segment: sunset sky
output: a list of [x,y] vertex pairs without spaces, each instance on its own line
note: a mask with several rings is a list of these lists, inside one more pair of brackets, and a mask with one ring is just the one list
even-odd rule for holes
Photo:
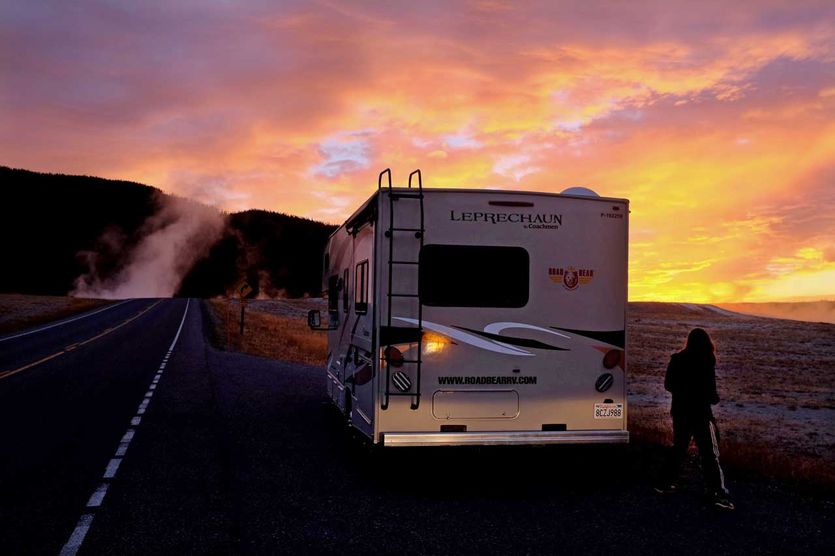
[[39,171],[86,174],[137,181],[227,209],[262,208],[338,223],[375,189],[377,172],[389,166],[400,179],[420,167],[428,187],[492,188],[557,192],[576,184],[631,201],[630,299],[706,302],[835,298],[835,2],[749,0],[712,2],[502,2],[281,2],[277,1],[37,2],[4,0],[0,7],[0,164]]

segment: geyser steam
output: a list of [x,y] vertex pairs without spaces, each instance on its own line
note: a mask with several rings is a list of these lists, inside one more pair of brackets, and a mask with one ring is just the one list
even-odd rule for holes
[[[145,297],[170,297],[176,294],[184,277],[197,261],[207,256],[212,245],[221,237],[224,227],[224,217],[214,209],[185,199],[160,195],[157,200],[160,209],[144,222],[140,230],[140,239],[125,257],[126,263],[114,273],[102,277],[96,263],[97,257],[95,252],[85,253],[89,271],[75,280],[71,296],[115,299]],[[113,251],[115,242],[123,242],[119,235],[108,230],[98,242]]]

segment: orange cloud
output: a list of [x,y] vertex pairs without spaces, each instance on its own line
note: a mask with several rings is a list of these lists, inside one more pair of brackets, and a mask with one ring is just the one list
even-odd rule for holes
[[165,10],[139,4],[127,9],[95,5],[84,12],[59,4],[21,8],[3,18],[3,52],[15,52],[0,67],[0,163],[39,170],[83,173],[142,181],[231,210],[258,206],[338,223],[375,189],[377,171],[390,166],[400,175],[421,166],[429,186],[558,191],[575,184],[632,200],[631,298],[715,302],[835,296],[832,275],[835,144],[835,68],[835,6],[825,1],[786,6],[776,2],[613,4],[589,10],[570,9],[558,3],[473,2],[367,3],[211,4]]

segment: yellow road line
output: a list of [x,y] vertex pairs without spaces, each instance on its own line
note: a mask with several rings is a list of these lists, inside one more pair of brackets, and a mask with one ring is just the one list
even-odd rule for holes
[[14,370],[3,372],[0,376],[0,380],[7,377],[18,373],[40,364],[47,361],[57,357],[67,352],[61,351],[29,364]]
[[159,304],[163,300],[159,300],[141,311],[117,325],[106,329],[101,333],[86,340],[66,346],[65,349],[16,369],[0,373],[0,380],[41,364],[71,351],[73,351],[84,345],[92,342],[122,327],[135,320]]

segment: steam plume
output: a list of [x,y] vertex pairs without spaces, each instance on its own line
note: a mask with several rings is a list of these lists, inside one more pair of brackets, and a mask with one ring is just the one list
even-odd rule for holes
[[[97,264],[97,253],[84,253],[90,270],[75,280],[71,295],[79,297],[91,297],[113,299],[144,297],[170,297],[176,294],[185,275],[197,261],[205,257],[214,243],[220,238],[224,228],[224,218],[216,210],[185,199],[160,195],[157,200],[159,205],[158,211],[146,220],[140,231],[140,239],[124,257],[125,264],[113,273],[103,273]],[[100,239],[99,244],[111,250],[124,243],[123,238],[109,229]]]

